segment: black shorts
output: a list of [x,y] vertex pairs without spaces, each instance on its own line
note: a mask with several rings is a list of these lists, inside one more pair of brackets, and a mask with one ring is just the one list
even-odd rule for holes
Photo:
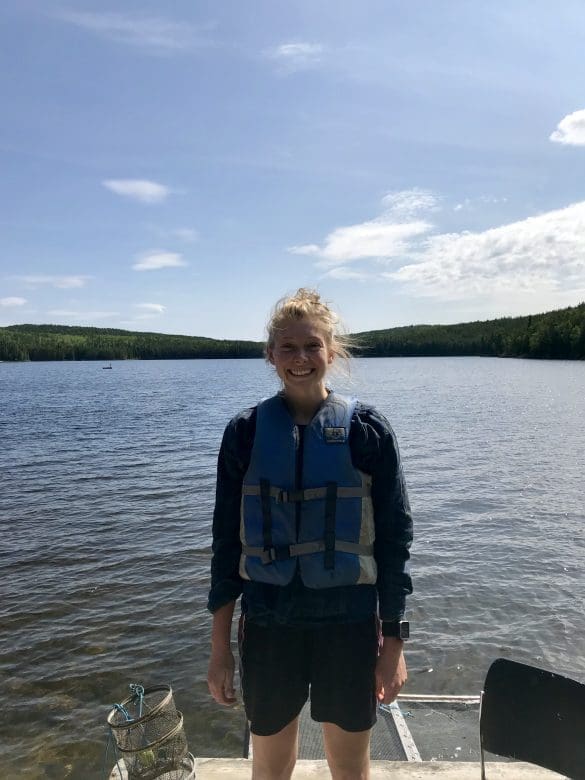
[[378,619],[373,615],[368,620],[346,624],[332,624],[306,628],[297,628],[285,626],[261,626],[245,620],[240,625],[240,665],[243,700],[252,733],[261,736],[270,736],[280,731],[299,714],[308,697],[310,688],[311,716],[315,721],[333,723],[346,731],[355,732],[370,729],[376,721],[375,668],[379,645]]

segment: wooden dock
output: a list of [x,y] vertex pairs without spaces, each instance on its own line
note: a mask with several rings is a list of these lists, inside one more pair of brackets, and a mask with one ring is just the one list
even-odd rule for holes
[[[479,763],[457,762],[425,762],[379,761],[374,760],[371,764],[371,780],[479,780],[480,774]],[[246,759],[196,758],[196,780],[251,780],[251,761]],[[487,780],[554,780],[558,780],[563,776],[528,764],[518,763],[489,762],[486,769]],[[325,760],[298,760],[292,780],[330,780],[330,774]]]

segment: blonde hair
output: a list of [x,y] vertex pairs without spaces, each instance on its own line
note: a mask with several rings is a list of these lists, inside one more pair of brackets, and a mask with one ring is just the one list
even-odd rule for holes
[[267,350],[273,348],[277,334],[286,327],[287,322],[309,319],[313,321],[323,330],[328,348],[338,357],[345,361],[348,368],[351,356],[350,349],[353,345],[351,340],[343,330],[339,316],[321,298],[317,291],[305,288],[299,288],[295,294],[281,298],[274,307],[267,325],[267,338],[265,350],[265,355],[268,359]]

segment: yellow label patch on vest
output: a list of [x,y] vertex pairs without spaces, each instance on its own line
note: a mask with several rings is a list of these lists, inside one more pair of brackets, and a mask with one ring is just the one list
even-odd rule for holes
[[323,430],[324,434],[324,438],[327,443],[345,443],[346,439],[346,427],[324,427]]

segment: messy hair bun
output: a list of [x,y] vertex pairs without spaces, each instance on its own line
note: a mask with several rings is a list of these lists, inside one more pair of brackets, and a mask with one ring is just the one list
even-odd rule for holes
[[276,336],[289,322],[305,319],[309,319],[316,323],[323,331],[328,347],[336,356],[348,361],[351,357],[350,353],[351,341],[341,330],[340,318],[322,299],[317,291],[306,288],[299,288],[295,294],[281,298],[276,304],[267,325],[267,338],[266,349],[273,348]]

